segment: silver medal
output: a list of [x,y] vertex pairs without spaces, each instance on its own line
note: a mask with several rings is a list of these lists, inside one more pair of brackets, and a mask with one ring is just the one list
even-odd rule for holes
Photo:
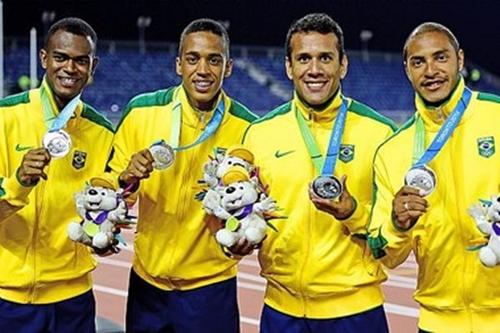
[[172,165],[175,159],[175,154],[173,148],[169,145],[163,140],[155,143],[148,148],[154,158],[154,162],[153,167],[158,170],[162,170],[167,168]]
[[56,159],[61,158],[67,155],[71,148],[72,144],[70,136],[63,130],[57,130],[59,131],[49,132],[44,135],[42,142],[43,146],[47,149],[52,158]]
[[411,186],[416,188],[420,190],[422,195],[426,196],[433,192],[436,186],[437,179],[435,174],[433,170],[425,166],[420,167],[412,168],[407,173],[405,177],[405,185]]
[[320,197],[324,199],[334,199],[341,195],[343,188],[342,184],[339,179],[333,176],[319,176],[314,180],[312,185],[314,193]]

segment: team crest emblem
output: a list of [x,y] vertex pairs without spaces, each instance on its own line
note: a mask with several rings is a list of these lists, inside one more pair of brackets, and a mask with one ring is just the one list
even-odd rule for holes
[[87,153],[80,151],[76,150],[73,157],[72,164],[75,169],[80,169],[84,167],[85,165]]
[[346,144],[342,144],[340,145],[339,154],[339,159],[345,163],[347,163],[353,160],[354,157],[355,149],[354,145]]
[[481,156],[488,158],[492,156],[495,152],[495,144],[493,135],[488,137],[484,137],[477,140],[478,152]]

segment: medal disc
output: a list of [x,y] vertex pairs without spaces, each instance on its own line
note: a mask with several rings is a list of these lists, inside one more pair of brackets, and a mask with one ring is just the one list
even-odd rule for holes
[[343,189],[342,184],[338,178],[331,176],[319,176],[314,180],[312,185],[314,193],[320,197],[326,199],[334,199],[341,195]]
[[47,149],[52,158],[56,159],[61,158],[68,154],[71,148],[72,143],[70,136],[66,132],[62,130],[57,130],[59,131],[49,132],[44,135],[42,142],[43,146]]
[[436,186],[436,176],[433,170],[425,166],[413,168],[408,171],[405,177],[405,184],[416,188],[421,190],[422,195],[426,196],[433,192]]
[[175,154],[173,148],[164,141],[163,140],[150,146],[149,150],[154,158],[154,163],[153,165],[155,169],[162,170],[167,168],[173,164],[175,158]]

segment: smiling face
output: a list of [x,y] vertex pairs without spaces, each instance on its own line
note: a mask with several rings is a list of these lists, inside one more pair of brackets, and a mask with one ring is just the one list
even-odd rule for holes
[[409,40],[406,46],[407,55],[405,61],[405,68],[407,76],[411,83],[414,89],[426,102],[435,103],[443,102],[448,98],[460,79],[459,72],[463,68],[464,60],[464,55],[461,49],[457,52],[454,48],[449,39],[443,32],[434,31],[416,35]]
[[74,34],[63,30],[58,30],[52,36],[48,42],[46,47],[40,51],[40,58],[42,66],[46,71],[47,82],[53,93],[57,105],[60,108],[64,107],[72,98],[81,93],[91,76],[97,64],[97,58],[94,57],[94,52],[92,43],[90,39],[83,36]]
[[241,182],[234,182],[223,188],[222,193],[221,203],[224,208],[228,211],[233,211],[243,207],[247,205],[255,203],[258,199],[258,194],[253,184],[249,181],[243,181]]
[[322,33],[311,31],[313,32],[300,32],[293,35],[290,42],[291,50],[290,57],[286,59],[286,67],[287,75],[293,82],[296,91],[302,100],[311,106],[318,106],[326,102],[333,96],[340,86],[340,82],[345,76],[347,72],[348,62],[345,55],[340,58],[338,49],[338,39],[334,33],[320,34]]
[[194,107],[201,110],[208,110],[212,108],[223,83],[224,78],[230,76],[232,69],[232,60],[227,59],[224,44],[222,37],[211,32],[203,31],[190,33],[184,38],[180,56],[176,60],[176,73],[182,77],[182,84],[187,94],[190,104]]

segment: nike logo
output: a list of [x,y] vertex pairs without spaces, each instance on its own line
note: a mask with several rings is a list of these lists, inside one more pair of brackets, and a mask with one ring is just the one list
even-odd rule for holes
[[280,158],[292,153],[296,151],[294,150],[287,151],[281,152],[279,151],[281,150],[277,150],[275,153],[275,157],[278,158]]
[[19,152],[31,149],[33,148],[33,146],[29,146],[17,144],[15,148],[15,150]]

